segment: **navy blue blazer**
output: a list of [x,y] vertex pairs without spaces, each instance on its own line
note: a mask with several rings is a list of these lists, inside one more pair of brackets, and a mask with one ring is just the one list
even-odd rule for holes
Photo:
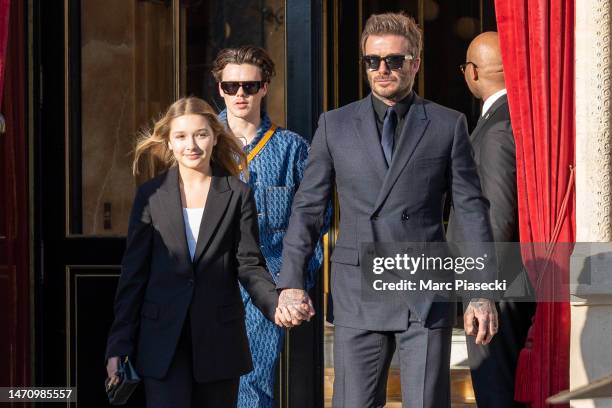
[[430,327],[444,327],[452,325],[455,319],[455,302],[437,303],[431,293],[407,293],[404,302],[365,301],[361,289],[360,244],[375,242],[444,242],[443,212],[446,194],[452,195],[456,219],[474,242],[492,242],[488,202],[483,196],[463,114],[416,96],[406,117],[391,163],[387,168],[379,138],[370,94],[364,99],[321,115],[312,144],[304,177],[295,197],[288,229],[285,237],[279,288],[302,288],[302,273],[317,240],[327,201],[336,185],[340,210],[339,232],[331,259],[331,295],[333,303],[333,322],[338,325],[367,330],[406,330],[410,321],[420,321]]

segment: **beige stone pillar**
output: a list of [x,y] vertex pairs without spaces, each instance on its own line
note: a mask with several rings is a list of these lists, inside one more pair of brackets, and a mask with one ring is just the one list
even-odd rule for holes
[[[610,0],[576,0],[576,26],[575,30],[576,52],[576,211],[577,242],[608,242],[612,241],[611,214],[612,139],[610,130],[611,122],[611,29]],[[572,389],[612,371],[612,245],[577,245],[572,259],[571,346],[570,369],[570,385]],[[596,400],[576,400],[571,403],[571,407],[612,407],[612,399]]]

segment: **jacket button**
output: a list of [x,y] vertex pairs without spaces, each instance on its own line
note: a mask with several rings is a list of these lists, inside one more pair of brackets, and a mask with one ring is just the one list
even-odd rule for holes
[[188,284],[189,286],[193,286],[194,284],[194,279],[189,279]]
[[401,218],[401,219],[405,221],[410,219],[410,215],[405,212],[403,212]]

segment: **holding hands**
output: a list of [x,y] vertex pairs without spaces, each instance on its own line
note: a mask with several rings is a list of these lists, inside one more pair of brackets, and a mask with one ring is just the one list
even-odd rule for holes
[[275,314],[275,323],[280,326],[289,328],[300,325],[304,321],[309,321],[311,317],[315,314],[314,308],[311,300],[306,292],[301,289],[284,289],[280,292],[278,304]]

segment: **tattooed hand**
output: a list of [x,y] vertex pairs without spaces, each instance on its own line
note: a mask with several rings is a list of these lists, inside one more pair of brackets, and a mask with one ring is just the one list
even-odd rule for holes
[[315,314],[314,308],[311,300],[306,292],[300,289],[283,289],[280,293],[275,316],[275,323],[280,326],[289,327],[293,327],[301,324],[304,320],[309,321],[311,317]]
[[494,336],[498,331],[498,316],[495,304],[492,300],[480,298],[471,300],[464,314],[464,327],[466,335],[476,336],[475,344],[489,344]]

